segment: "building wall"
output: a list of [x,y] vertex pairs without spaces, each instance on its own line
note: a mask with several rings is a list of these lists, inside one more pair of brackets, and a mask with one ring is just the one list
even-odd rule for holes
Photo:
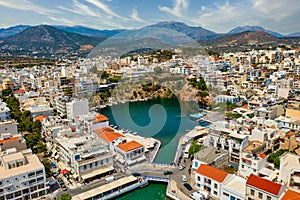
[[206,177],[200,174],[196,173],[195,175],[196,187],[203,191],[206,190],[208,190],[211,196],[219,199],[221,196],[222,187],[222,183],[220,183],[212,179]]
[[85,100],[78,100],[70,102],[69,101],[66,105],[67,111],[67,117],[70,119],[75,119],[76,116],[79,115],[87,114],[89,110],[88,102],[85,98]]
[[0,134],[3,133],[11,133],[12,135],[16,135],[18,134],[17,123],[16,123],[12,121],[8,122],[6,122],[0,123]]

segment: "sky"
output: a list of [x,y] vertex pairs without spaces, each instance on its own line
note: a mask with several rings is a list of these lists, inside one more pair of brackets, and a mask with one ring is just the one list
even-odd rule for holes
[[183,22],[191,26],[199,26],[220,33],[224,33],[238,26],[255,25],[284,34],[296,32],[300,32],[300,0],[0,0],[0,27],[7,27],[21,24],[32,25],[46,24],[55,25],[63,25],[72,26],[79,25],[99,29],[129,29],[138,28],[163,21],[174,21]]

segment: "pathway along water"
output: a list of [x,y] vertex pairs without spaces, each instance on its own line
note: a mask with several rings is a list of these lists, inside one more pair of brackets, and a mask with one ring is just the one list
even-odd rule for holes
[[197,124],[193,121],[189,119],[188,115],[195,112],[199,106],[195,103],[189,102],[180,102],[176,99],[163,99],[153,99],[146,101],[142,101],[117,104],[112,106],[101,109],[100,112],[108,117],[110,121],[110,124],[115,125],[120,128],[134,132],[136,132],[140,135],[146,137],[153,137],[160,140],[162,144],[160,150],[155,158],[155,162],[168,164],[173,162],[179,139],[186,131],[194,128]]

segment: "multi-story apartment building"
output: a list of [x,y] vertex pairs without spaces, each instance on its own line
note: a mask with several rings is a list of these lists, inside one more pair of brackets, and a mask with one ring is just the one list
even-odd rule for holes
[[81,99],[83,100],[77,99],[72,99],[72,101],[66,103],[66,106],[67,118],[70,119],[74,120],[77,117],[75,116],[87,114],[89,110],[88,102],[87,99]]
[[299,186],[300,182],[300,164],[299,159],[300,161],[300,156],[295,155],[290,153],[286,153],[281,156],[280,160],[279,179],[291,189],[296,190],[294,191],[300,192]]
[[228,129],[224,129],[221,131],[214,130],[210,133],[209,133],[205,139],[203,144],[206,146],[212,146],[228,151],[229,155],[229,162],[239,163],[240,159],[240,153],[248,144],[249,136],[235,133],[232,131]]
[[91,133],[95,130],[97,130],[101,128],[108,127],[109,125],[109,119],[105,116],[101,114],[95,112],[93,113],[89,113],[85,115],[81,115],[76,118],[77,125],[80,130],[83,131],[88,131],[86,132]]
[[265,167],[266,163],[267,163],[267,159],[266,155],[262,153],[260,154],[252,154],[244,152],[242,154],[241,152],[241,157],[238,170],[240,176],[246,177],[250,176],[250,174],[258,175],[260,170]]
[[10,133],[2,133],[2,135],[0,135],[0,153],[7,150],[8,149],[12,148],[16,148],[18,152],[26,149],[26,142],[22,135],[21,134],[17,135],[13,135]]
[[55,105],[58,115],[62,117],[66,117],[67,115],[67,106],[66,104],[71,101],[71,98],[67,96],[57,96],[54,100]]
[[74,173],[78,180],[83,181],[88,181],[105,175],[112,172],[114,170],[113,165],[113,154],[109,150],[105,149],[103,145],[98,141],[96,135],[83,135],[85,136],[69,137],[60,137],[56,139],[57,146],[59,150],[59,160],[67,167],[69,167],[74,170]]
[[44,196],[47,192],[48,186],[47,186],[45,169],[43,164],[39,160],[37,156],[32,154],[30,150],[26,153],[18,152],[14,149],[7,149],[5,153],[1,156],[0,175],[0,200],[13,199],[21,199],[19,200],[33,199]]
[[116,145],[116,152],[123,158],[121,159],[120,157],[119,161],[120,161],[127,164],[125,165],[132,165],[145,160],[147,158],[144,156],[145,152],[145,147],[141,144],[133,140],[131,141],[125,142],[119,143],[121,144]]

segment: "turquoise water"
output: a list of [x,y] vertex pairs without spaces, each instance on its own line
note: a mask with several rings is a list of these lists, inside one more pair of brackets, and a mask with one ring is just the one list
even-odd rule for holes
[[188,130],[192,129],[198,124],[191,120],[188,115],[198,109],[198,105],[196,103],[186,102],[181,102],[176,99],[153,99],[147,101],[133,102],[115,105],[101,109],[100,112],[105,115],[110,119],[110,123],[119,127],[125,130],[129,130],[133,132],[138,132],[139,135],[146,137],[152,137],[160,140],[162,144],[159,152],[154,162],[165,163],[172,163],[175,156],[179,138]]
[[152,183],[146,187],[139,189],[125,195],[118,198],[116,199],[121,200],[168,200],[168,198],[166,196],[166,190],[167,186],[166,184],[162,184]]

